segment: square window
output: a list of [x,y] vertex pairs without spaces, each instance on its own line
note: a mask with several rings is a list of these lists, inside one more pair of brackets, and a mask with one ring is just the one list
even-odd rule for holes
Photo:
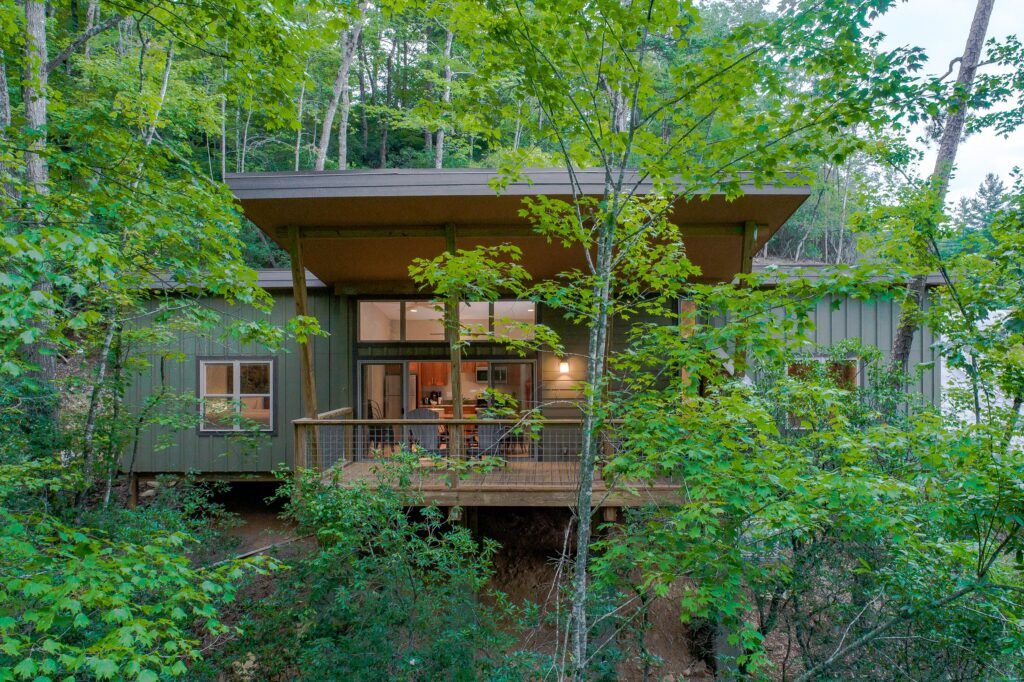
[[240,417],[244,420],[254,422],[259,425],[261,429],[268,429],[270,426],[271,408],[270,403],[270,396],[247,396],[240,399]]
[[240,394],[270,394],[270,365],[264,361],[257,363],[240,363]]
[[359,310],[359,341],[401,341],[401,309],[402,303],[398,301],[360,301],[358,306]]
[[441,342],[445,341],[443,304],[429,301],[408,301],[404,302],[405,310],[405,341],[418,341]]
[[467,339],[476,340],[488,338],[490,331],[490,304],[486,302],[474,302],[470,303],[461,303],[459,307],[459,320],[462,331],[462,337]]
[[[787,374],[797,380],[807,380],[813,378],[816,373],[823,371],[829,380],[833,382],[840,388],[852,391],[858,387],[859,363],[856,359],[842,360],[832,360],[821,357],[816,357],[792,363],[787,367]],[[802,420],[795,414],[790,413],[787,418],[789,428],[796,430],[803,430]]]
[[262,431],[272,431],[274,427],[273,402],[273,363],[268,360],[200,360],[201,432],[227,432],[249,430],[255,425]]
[[798,379],[804,379],[809,377],[814,373],[816,366],[825,365],[825,370],[829,378],[841,388],[851,390],[857,387],[859,369],[857,360],[832,361],[821,358],[815,358],[809,360],[790,364],[787,369],[787,374]]
[[234,367],[233,363],[205,363],[205,395],[229,395],[233,393],[234,389]]
[[534,335],[532,325],[536,324],[536,304],[531,301],[496,301],[494,305],[494,331],[496,336],[500,338],[507,338],[519,340],[532,339]]
[[203,429],[213,431],[234,430],[235,426],[235,406],[229,398],[205,398],[203,405]]

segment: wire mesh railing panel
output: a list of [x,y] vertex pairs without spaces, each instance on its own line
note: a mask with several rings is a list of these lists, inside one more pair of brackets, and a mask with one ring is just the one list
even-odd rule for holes
[[[580,462],[583,443],[581,422],[577,420],[552,420],[528,423],[514,420],[446,420],[410,419],[404,420],[304,419],[295,421],[297,467],[333,472],[342,480],[376,480],[381,467],[403,456],[413,467],[413,483],[422,488],[480,490],[564,490],[577,487],[580,477]],[[605,427],[599,440],[596,485],[620,485],[613,474],[609,480],[604,466],[622,447],[613,424]]]
[[[400,453],[407,453],[417,465],[420,482],[433,481],[449,486],[489,488],[517,487],[574,486],[579,480],[578,468],[582,444],[581,423],[567,420],[529,423],[511,420],[393,420],[320,419],[296,421],[297,467],[342,471],[342,477],[370,477],[374,466],[397,458]],[[441,472],[450,472],[452,476],[442,476]]]

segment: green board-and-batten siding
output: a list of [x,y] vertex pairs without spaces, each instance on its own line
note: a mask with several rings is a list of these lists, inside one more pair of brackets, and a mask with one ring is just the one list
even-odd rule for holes
[[[141,433],[133,468],[137,473],[181,472],[190,471],[219,474],[266,473],[282,466],[291,467],[293,442],[291,421],[302,416],[298,353],[294,343],[273,355],[264,349],[217,340],[216,334],[202,338],[182,332],[170,352],[181,353],[183,360],[164,360],[164,381],[171,392],[196,395],[198,358],[254,356],[276,358],[274,389],[275,409],[275,434],[263,436],[255,449],[247,448],[228,436],[200,435],[194,427],[177,431],[150,426]],[[429,357],[445,358],[448,351],[434,347],[359,346],[355,341],[355,299],[335,295],[323,287],[309,290],[310,311],[330,336],[314,339],[314,369],[320,411],[355,405],[356,384],[354,370],[357,358],[382,357],[404,358]],[[865,345],[876,346],[888,354],[899,316],[899,302],[891,300],[862,301],[846,300],[834,311],[828,298],[814,310],[815,329],[812,341],[822,349],[848,338],[860,338]],[[586,368],[587,330],[566,322],[557,312],[540,310],[540,320],[560,333],[570,364],[569,376],[559,373],[559,358],[551,353],[539,353],[537,359],[538,397],[550,406],[543,411],[548,418],[574,418],[580,416],[573,403],[581,397],[578,387]],[[230,320],[265,319],[282,327],[294,314],[294,301],[290,290],[273,290],[274,305],[269,316],[245,306],[232,306],[212,298],[206,303]],[[916,334],[910,364],[935,363],[922,372],[915,388],[938,406],[940,399],[941,382],[930,330]],[[137,409],[160,388],[160,359],[152,358],[153,365],[137,377],[128,394],[130,404]],[[625,325],[614,325],[612,337],[621,348],[627,335]],[[492,354],[484,349],[471,349],[467,356],[485,357]]]
[[[274,401],[274,434],[261,436],[256,447],[244,447],[244,441],[229,436],[200,434],[195,428],[176,430],[150,426],[141,433],[133,470],[140,473],[197,471],[207,473],[269,472],[283,465],[291,466],[292,436],[291,421],[303,415],[299,388],[299,357],[295,343],[288,344],[281,351],[272,353],[259,346],[219,340],[216,334],[201,337],[190,333],[179,333],[174,346],[166,349],[170,353],[180,353],[183,359],[167,359],[162,361],[165,386],[173,393],[196,395],[199,358],[267,357],[275,358]],[[329,336],[314,339],[314,368],[316,376],[318,404],[323,409],[350,404],[351,396],[348,308],[326,289],[314,289],[309,292],[310,314],[316,317]],[[248,306],[230,305],[219,299],[208,299],[205,304],[228,319],[246,321],[260,319],[282,327],[295,314],[294,301],[290,291],[273,291],[274,305],[268,315]],[[152,366],[137,376],[129,392],[129,401],[136,410],[142,406],[146,398],[158,392],[161,380],[161,359],[152,357]]]
[[[815,328],[813,334],[813,341],[819,348],[828,348],[846,339],[859,338],[863,345],[880,348],[885,359],[890,358],[893,336],[898,326],[900,314],[900,300],[895,297],[868,301],[845,299],[833,310],[833,297],[827,297],[818,303],[814,315]],[[941,381],[939,355],[934,345],[937,338],[930,329],[924,328],[915,335],[910,356],[910,371],[917,377],[909,389],[920,393],[935,406],[941,405]]]

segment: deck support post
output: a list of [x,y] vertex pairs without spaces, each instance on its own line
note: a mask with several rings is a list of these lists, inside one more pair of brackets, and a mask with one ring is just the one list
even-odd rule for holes
[[752,272],[753,266],[754,249],[757,239],[758,227],[755,221],[748,221],[744,223],[743,230],[741,272],[748,274]]
[[[680,314],[679,325],[681,338],[688,338],[693,335],[696,319],[696,309],[694,300],[681,300],[679,303]],[[687,398],[688,390],[691,378],[688,371],[684,368],[680,370],[680,376],[682,391],[682,396],[684,400]]]
[[602,507],[602,513],[603,521],[607,523],[615,523],[618,521],[619,513],[619,507],[607,506]]
[[[290,233],[289,246],[295,305],[296,316],[309,317],[309,312],[307,290],[301,238],[298,227],[293,226],[289,228]],[[314,373],[312,338],[307,338],[299,344],[301,390],[304,416],[310,419],[315,419],[318,413]],[[308,435],[311,457],[310,465],[316,470],[320,469],[317,435],[315,429]],[[299,458],[299,453],[295,452],[295,458]]]

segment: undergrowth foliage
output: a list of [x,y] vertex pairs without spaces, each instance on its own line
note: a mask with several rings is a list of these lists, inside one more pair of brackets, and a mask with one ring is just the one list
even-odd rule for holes
[[[821,296],[796,296],[784,282],[755,296],[724,287],[695,288],[693,295],[699,312],[685,337],[649,326],[634,334],[629,351],[614,361],[623,389],[614,393],[614,411],[624,419],[622,443],[604,473],[627,480],[675,479],[682,489],[682,506],[630,513],[624,533],[598,543],[595,570],[604,583],[661,596],[679,588],[682,619],[701,627],[709,625],[729,647],[719,649],[719,664],[730,663],[747,674],[805,680],[827,671],[838,677],[874,677],[881,670],[898,670],[915,679],[1018,678],[1024,649],[1020,515],[1024,502],[1019,483],[1024,465],[1014,412],[993,404],[981,424],[948,417],[961,407],[934,405],[903,387],[912,377],[897,376],[882,353],[851,340],[830,348],[815,347],[800,320]],[[978,359],[983,367],[1006,361],[1000,352]],[[858,281],[862,296],[879,283],[867,277]],[[970,406],[970,378],[961,405]],[[822,283],[821,295],[839,283]]]
[[[59,473],[45,467],[4,466],[0,475],[0,623],[0,676],[4,679],[50,680],[62,679],[137,680],[147,682],[183,675],[202,658],[204,641],[233,636],[237,629],[222,619],[221,610],[232,601],[248,577],[274,569],[276,562],[261,558],[236,561],[198,560],[202,549],[198,538],[214,540],[215,519],[206,513],[202,491],[168,495],[140,512],[89,513],[88,526],[74,517],[74,510],[47,508],[45,496],[61,492]],[[189,533],[203,527],[205,535]]]
[[307,554],[288,560],[289,568],[246,604],[241,636],[221,656],[238,670],[262,680],[438,680],[516,680],[528,677],[536,661],[532,654],[516,652],[514,644],[521,612],[488,586],[495,543],[475,539],[468,529],[449,520],[439,508],[425,507],[407,485],[416,460],[410,455],[396,465],[382,469],[375,484],[343,488],[312,473],[281,492],[291,496],[287,512],[299,525],[299,532],[313,534],[316,545]]

